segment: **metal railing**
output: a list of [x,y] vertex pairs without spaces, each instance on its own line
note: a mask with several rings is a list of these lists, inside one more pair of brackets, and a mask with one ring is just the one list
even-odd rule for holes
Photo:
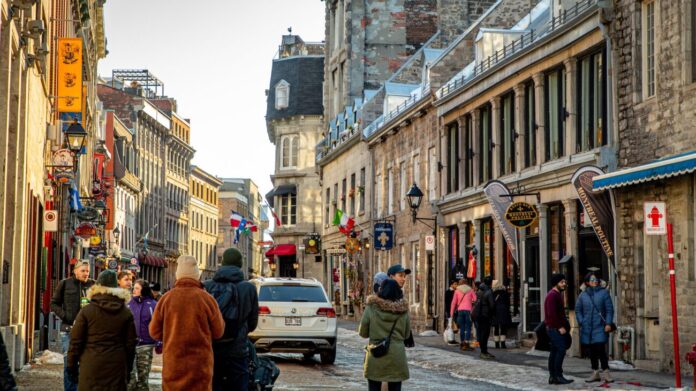
[[412,95],[406,100],[400,104],[393,110],[386,114],[379,117],[363,130],[364,137],[369,137],[382,127],[385,124],[389,122],[413,106],[429,96],[430,96],[430,85],[429,83],[422,86],[417,93]]
[[580,0],[567,10],[563,10],[558,16],[553,17],[546,23],[536,30],[532,29],[522,35],[517,39],[506,45],[482,61],[476,64],[471,74],[463,75],[451,81],[437,91],[436,95],[439,100],[452,94],[474,78],[490,70],[507,58],[516,53],[531,46],[542,38],[564,26],[586,11],[597,5],[597,0]]

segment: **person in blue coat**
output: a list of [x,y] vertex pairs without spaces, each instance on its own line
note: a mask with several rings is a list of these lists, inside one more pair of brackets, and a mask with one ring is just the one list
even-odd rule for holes
[[[575,308],[576,321],[580,327],[580,342],[589,352],[593,372],[587,382],[602,381],[606,383],[613,381],[609,375],[608,356],[606,350],[606,345],[608,341],[608,336],[611,331],[614,320],[614,309],[609,292],[600,285],[600,280],[593,271],[585,275],[585,290],[579,295]],[[600,374],[599,367],[600,361],[602,370]]]

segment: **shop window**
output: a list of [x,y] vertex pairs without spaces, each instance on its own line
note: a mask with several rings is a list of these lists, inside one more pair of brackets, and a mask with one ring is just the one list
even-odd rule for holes
[[583,57],[579,62],[578,93],[578,120],[577,135],[578,151],[587,151],[607,143],[606,120],[607,92],[606,87],[606,69],[605,65],[606,59],[605,50]]
[[478,147],[479,165],[479,182],[483,184],[492,179],[492,155],[491,110],[490,106],[488,105],[480,109],[480,139]]
[[[566,252],[565,249],[565,227],[564,208],[562,204],[557,204],[548,206],[548,214],[549,218],[548,223],[549,241],[548,245],[549,251],[549,276],[560,271],[559,261],[562,259]],[[550,285],[547,289],[551,289]]]
[[546,74],[546,83],[545,87],[546,91],[546,111],[545,142],[545,161],[557,159],[564,156],[564,127],[566,115],[565,102],[565,72],[561,67]]
[[499,156],[500,170],[500,176],[509,174],[515,171],[516,141],[516,134],[514,123],[515,119],[514,94],[510,93],[502,97],[501,104],[499,138],[500,152]]
[[455,266],[456,266],[460,256],[459,241],[459,230],[456,225],[449,228],[448,243],[448,249],[447,251],[448,259],[449,281],[457,278]]
[[481,273],[480,274],[482,279],[487,276],[495,276],[495,228],[493,220],[489,219],[482,223],[482,249],[480,252],[480,256],[482,267]]
[[412,302],[417,303],[421,303],[421,280],[420,282],[421,275],[420,271],[421,267],[420,262],[420,249],[419,242],[412,242],[411,247],[411,267],[412,271],[411,273],[412,279],[411,283],[412,287]]
[[459,175],[459,129],[457,123],[453,123],[448,126],[447,135],[447,192],[451,193],[459,190],[459,183],[458,179]]

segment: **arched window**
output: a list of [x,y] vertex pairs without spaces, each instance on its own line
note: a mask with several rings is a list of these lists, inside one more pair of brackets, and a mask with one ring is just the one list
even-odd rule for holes
[[289,93],[290,87],[289,83],[284,80],[282,80],[276,84],[275,91],[275,108],[278,110],[286,109],[289,104]]
[[299,141],[299,137],[296,135],[290,135],[286,136],[281,136],[281,168],[293,168],[297,166],[298,159]]

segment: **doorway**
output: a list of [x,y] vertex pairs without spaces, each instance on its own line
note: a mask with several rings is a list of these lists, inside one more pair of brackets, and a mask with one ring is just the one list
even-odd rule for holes
[[279,277],[286,277],[295,278],[297,273],[296,269],[294,268],[295,260],[295,255],[288,256],[279,256]]
[[527,237],[525,241],[525,268],[524,285],[526,294],[525,319],[525,331],[533,330],[541,321],[541,297],[540,274],[540,255],[539,236]]
[[579,259],[579,269],[580,278],[583,279],[586,274],[591,271],[595,272],[604,281],[609,281],[609,275],[608,260],[595,233],[591,230],[588,232],[581,230],[578,237]]

